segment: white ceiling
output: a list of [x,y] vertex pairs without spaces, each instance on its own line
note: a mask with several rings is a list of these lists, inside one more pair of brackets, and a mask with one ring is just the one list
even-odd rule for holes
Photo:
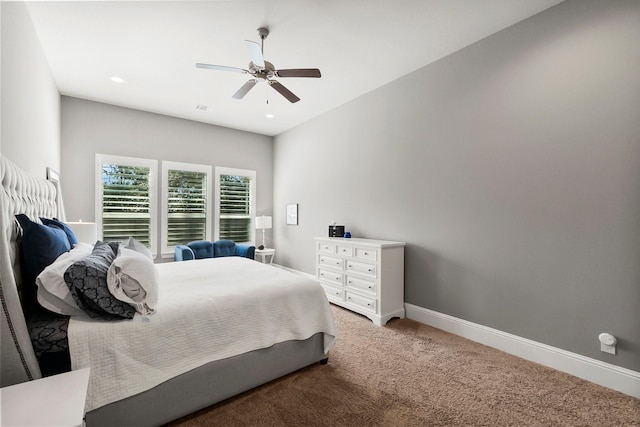
[[[27,2],[27,6],[61,94],[269,135],[277,135],[331,109],[441,58],[562,1],[557,0],[219,0],[214,1],[66,2]],[[266,25],[272,32],[265,41],[264,57],[278,68],[319,68],[323,74],[321,79],[290,78],[278,80],[302,99],[293,105],[264,83],[257,85],[242,101],[230,98],[248,79],[248,75],[221,71],[196,69],[196,62],[247,68],[249,59],[244,40],[260,41],[256,29]],[[115,83],[110,80],[114,76],[122,77],[126,83]],[[207,112],[196,109],[198,105],[208,105]],[[268,111],[276,116],[272,120],[264,117]]]

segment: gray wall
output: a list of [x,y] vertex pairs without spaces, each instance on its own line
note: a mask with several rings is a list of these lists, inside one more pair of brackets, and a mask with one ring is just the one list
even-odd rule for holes
[[86,221],[95,220],[94,202],[95,198],[95,153],[210,165],[256,170],[257,215],[272,213],[273,137],[260,135],[106,104],[62,96],[62,163],[61,180],[67,219],[71,221],[82,219]]
[[46,166],[58,171],[60,170],[60,97],[32,21],[24,2],[1,2],[0,6],[1,10],[1,66],[0,152],[27,172],[42,178],[46,177]]
[[[407,302],[640,372],[640,86],[640,1],[627,1],[569,0],[275,138],[274,169],[274,231],[278,262],[313,274],[314,270],[314,236],[324,236],[332,218],[356,236],[406,241],[405,288]],[[618,356],[600,352],[597,335],[607,331],[618,337]],[[285,204],[299,203],[299,226],[285,226]]]

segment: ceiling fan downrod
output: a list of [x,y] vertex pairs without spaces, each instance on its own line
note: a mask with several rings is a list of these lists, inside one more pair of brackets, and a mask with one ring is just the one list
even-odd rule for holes
[[269,34],[269,29],[265,27],[261,27],[257,29],[257,30],[261,40],[261,52],[263,55],[264,57],[264,41],[267,37]]

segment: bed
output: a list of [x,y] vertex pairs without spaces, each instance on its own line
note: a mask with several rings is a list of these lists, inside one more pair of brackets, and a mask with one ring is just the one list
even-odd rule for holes
[[4,157],[0,157],[1,202],[0,231],[0,274],[2,313],[2,387],[38,378],[49,368],[45,361],[63,355],[72,369],[91,368],[86,409],[86,426],[139,425],[161,425],[312,364],[326,362],[328,352],[334,343],[336,332],[328,302],[320,285],[306,275],[239,257],[218,258],[156,265],[158,297],[152,313],[135,313],[134,318],[107,321],[80,314],[72,316],[54,316],[59,333],[66,336],[67,349],[38,341],[39,331],[51,330],[52,319],[45,316],[39,319],[22,306],[24,289],[21,274],[19,238],[20,230],[14,219],[15,214],[25,214],[31,218],[64,218],[56,186],[51,182],[28,175]]

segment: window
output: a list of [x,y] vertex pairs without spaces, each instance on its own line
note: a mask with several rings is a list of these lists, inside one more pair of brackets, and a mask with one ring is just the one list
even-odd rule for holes
[[[228,239],[240,243],[255,243],[254,228],[256,171],[221,167],[216,167],[213,186],[211,182],[212,166],[162,161],[162,194],[161,215],[158,214],[157,187],[159,180],[157,160],[96,154],[96,221],[100,239],[108,241],[124,241],[131,236],[144,243],[155,256],[159,245],[163,256],[173,255],[174,246],[196,240],[209,240]],[[162,233],[161,246],[157,242],[157,219],[161,217]]]
[[156,204],[155,182],[157,175],[157,162],[153,160],[104,155],[98,154],[96,158],[96,220],[100,239],[107,241],[122,241],[131,236],[143,243],[155,253],[156,228],[155,224],[157,215]]
[[216,213],[215,239],[228,239],[240,243],[254,243],[253,223],[255,215],[255,185],[256,175],[255,171],[228,168],[216,167],[215,172]]
[[211,218],[212,214],[211,203],[211,187],[210,183],[212,172],[212,166],[162,161],[162,179],[163,185],[162,202],[162,225],[163,229],[162,246],[162,253],[168,256],[172,255],[176,245],[183,244],[196,240],[211,240]]

